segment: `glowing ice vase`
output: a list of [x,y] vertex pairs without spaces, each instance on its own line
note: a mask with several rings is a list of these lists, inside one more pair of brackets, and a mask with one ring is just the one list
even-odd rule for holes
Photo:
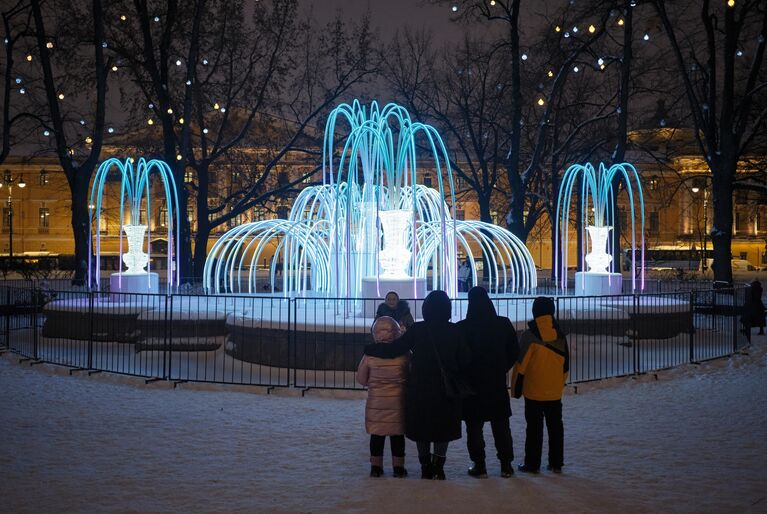
[[411,252],[408,248],[408,228],[412,222],[412,210],[407,210],[398,209],[396,210],[380,211],[379,216],[384,234],[383,248],[379,253],[379,262],[382,269],[381,276],[388,278],[396,278],[409,277],[407,269],[411,259]]
[[609,267],[613,257],[606,252],[608,238],[610,230],[612,230],[612,226],[588,226],[587,229],[591,243],[590,247],[591,251],[585,256],[585,260],[589,268],[588,272],[607,273]]
[[148,254],[143,251],[144,237],[147,229],[147,225],[124,225],[123,228],[128,240],[128,251],[122,255],[122,260],[128,269],[123,273],[128,275],[135,274],[145,274],[149,258]]

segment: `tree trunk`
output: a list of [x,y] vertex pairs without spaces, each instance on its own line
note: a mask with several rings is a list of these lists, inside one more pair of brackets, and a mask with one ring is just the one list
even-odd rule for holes
[[[490,196],[478,195],[478,202],[480,213],[480,220],[487,223],[493,223],[490,206]],[[482,281],[485,282],[489,281],[488,271],[491,261],[484,251],[482,256],[483,262],[483,268]],[[491,235],[487,232],[483,230],[485,237],[491,238]]]
[[211,226],[205,219],[204,222],[198,214],[198,222],[197,231],[195,237],[195,243],[193,257],[193,268],[194,278],[197,280],[202,280],[206,258],[207,258],[207,245],[211,230]]
[[86,174],[78,172],[70,183],[70,191],[72,200],[71,209],[71,224],[74,236],[75,258],[75,274],[72,281],[73,285],[85,285],[88,273],[90,229],[89,218],[89,181]]
[[713,222],[710,234],[713,247],[713,272],[715,281],[731,284],[733,280],[731,261],[732,257],[731,250],[733,219],[733,180],[738,159],[723,157],[718,164],[719,169],[715,170],[716,164],[710,162],[713,178],[712,190],[713,212]]

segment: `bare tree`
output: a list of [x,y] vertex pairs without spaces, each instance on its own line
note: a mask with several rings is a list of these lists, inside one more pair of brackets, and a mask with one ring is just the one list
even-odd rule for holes
[[[89,241],[89,187],[91,178],[99,160],[104,136],[108,62],[105,56],[104,15],[101,0],[93,0],[88,8],[69,4],[44,11],[40,0],[30,0],[36,47],[34,59],[38,60],[41,86],[41,102],[39,111],[51,128],[56,155],[67,179],[71,195],[71,218],[75,247],[75,283],[83,283],[87,272]],[[77,116],[75,112],[85,104],[90,108],[88,114]],[[73,102],[65,98],[71,92],[78,101]],[[73,62],[79,62],[74,71]]]
[[[162,12],[151,10],[144,1],[136,1],[131,15],[136,18],[132,26],[114,25],[114,37],[120,63],[129,69],[141,100],[131,106],[137,117],[147,117],[146,105],[150,105],[149,120],[160,128],[165,159],[175,164],[176,182],[188,184],[181,207],[185,212],[188,195],[194,198],[198,218],[193,259],[182,265],[182,275],[201,277],[211,231],[241,218],[247,211],[294,187],[306,176],[274,179],[272,174],[297,153],[316,159],[318,144],[312,139],[319,135],[312,125],[334,102],[376,70],[370,55],[371,36],[366,19],[357,27],[347,27],[339,18],[327,27],[314,27],[310,15],[302,21],[296,0],[276,0],[249,5],[222,0],[192,0],[180,3],[172,0]],[[191,237],[191,228],[186,220],[181,232]],[[223,170],[234,172],[237,180],[224,176]],[[136,27],[141,35],[140,39],[132,37]]]
[[713,268],[715,281],[732,283],[731,251],[733,216],[733,192],[739,160],[746,154],[763,129],[767,109],[758,99],[767,85],[763,67],[767,29],[767,4],[762,0],[740,0],[736,2],[720,2],[712,6],[710,0],[688,3],[653,0],[654,5],[669,41],[677,69],[683,80],[684,89],[692,116],[695,139],[712,175],[713,223],[710,234],[713,245],[714,259]]

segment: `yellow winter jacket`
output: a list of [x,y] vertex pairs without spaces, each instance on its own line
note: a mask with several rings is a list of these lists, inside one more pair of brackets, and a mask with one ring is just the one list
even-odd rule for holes
[[[561,399],[562,394],[569,370],[569,352],[565,337],[557,331],[555,339],[544,341],[535,322],[530,322],[530,329],[523,334],[521,343],[524,343],[526,338],[529,345],[526,350],[522,361],[515,366],[515,372],[512,381],[515,397],[522,395],[526,398],[539,401],[553,401]],[[553,333],[543,330],[547,336],[552,337]]]

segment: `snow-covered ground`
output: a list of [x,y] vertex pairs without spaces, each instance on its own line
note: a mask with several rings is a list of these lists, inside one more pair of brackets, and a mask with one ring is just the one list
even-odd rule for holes
[[[565,396],[565,471],[563,475],[515,476],[507,481],[498,477],[498,463],[489,458],[490,480],[474,480],[464,473],[469,462],[464,440],[450,444],[446,482],[419,481],[415,447],[408,441],[407,453],[411,479],[391,479],[389,465],[385,479],[368,479],[367,438],[363,428],[364,394],[311,391],[302,399],[296,390],[279,390],[273,395],[258,394],[262,389],[183,384],[174,390],[163,382],[147,386],[139,379],[105,374],[69,377],[64,367],[17,365],[15,355],[0,360],[0,512],[106,511],[129,512],[689,512],[767,512],[767,338],[758,338],[746,354],[652,375],[582,384]],[[522,401],[513,399],[512,430],[518,462],[523,453],[524,422]],[[495,454],[487,427],[488,455]]]

